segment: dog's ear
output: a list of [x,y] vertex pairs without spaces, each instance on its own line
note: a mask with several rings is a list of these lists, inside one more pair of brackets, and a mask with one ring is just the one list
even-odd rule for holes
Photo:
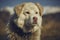
[[17,5],[14,9],[14,10],[17,15],[18,17],[20,13],[21,13],[22,9],[24,6],[24,4],[19,4],[21,5]]
[[35,3],[39,10],[40,15],[41,17],[44,10],[42,6],[38,3]]

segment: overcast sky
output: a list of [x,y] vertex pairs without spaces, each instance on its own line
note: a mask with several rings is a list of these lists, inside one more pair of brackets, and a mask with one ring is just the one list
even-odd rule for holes
[[38,2],[42,4],[44,6],[60,6],[60,0],[0,0],[0,8],[7,6],[14,6],[21,3],[26,2]]

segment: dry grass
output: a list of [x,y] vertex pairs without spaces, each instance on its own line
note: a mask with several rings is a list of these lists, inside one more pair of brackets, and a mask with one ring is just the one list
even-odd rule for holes
[[42,26],[43,26],[42,30],[42,34],[41,37],[42,35],[42,40],[60,40],[60,30],[59,32],[60,28],[60,12],[55,13],[57,14],[52,14],[44,15],[43,17],[43,21]]
[[[44,15],[43,16],[42,31],[42,36],[41,34],[42,40],[60,40],[60,12],[56,13],[57,14],[53,13],[51,15],[51,13]],[[9,12],[5,11],[1,12],[0,13],[0,40],[6,40],[5,37],[6,39],[6,34],[5,30],[7,22],[9,18],[10,17]]]

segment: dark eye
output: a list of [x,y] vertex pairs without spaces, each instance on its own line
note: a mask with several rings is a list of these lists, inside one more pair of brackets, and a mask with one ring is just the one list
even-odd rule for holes
[[25,13],[29,14],[31,13],[27,12]]
[[38,14],[38,12],[35,13]]

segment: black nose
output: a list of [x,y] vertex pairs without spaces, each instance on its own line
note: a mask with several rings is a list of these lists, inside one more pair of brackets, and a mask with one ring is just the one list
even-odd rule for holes
[[37,22],[35,21],[37,21],[37,17],[33,17],[33,21]]

